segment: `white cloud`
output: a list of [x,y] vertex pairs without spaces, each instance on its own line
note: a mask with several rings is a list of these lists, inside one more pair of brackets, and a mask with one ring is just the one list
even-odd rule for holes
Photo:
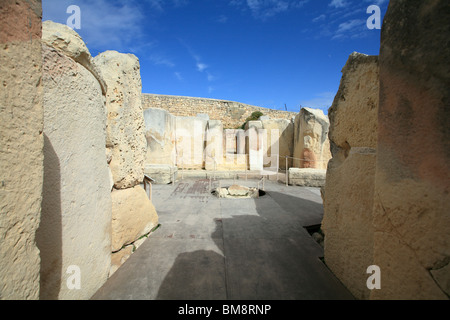
[[144,0],[151,8],[159,12],[161,12],[165,11],[165,8],[169,6],[174,6],[172,7],[178,8],[186,6],[188,4],[188,0],[170,0],[172,1],[164,0]]
[[[79,0],[75,3],[80,7],[81,15],[81,29],[76,31],[82,36],[88,47],[100,51],[108,50],[108,49],[120,51],[124,50],[129,45],[138,46],[144,35],[141,24],[145,17],[139,8],[139,4],[136,1],[122,0],[113,1],[101,0],[92,1],[88,0]],[[68,17],[66,9],[69,5],[73,4],[73,0],[43,0],[43,20],[52,20],[60,23],[65,24]]]
[[322,14],[312,20],[312,22],[317,22],[324,21],[326,19],[326,15],[324,14]]
[[155,53],[153,54],[147,55],[146,58],[148,58],[153,64],[157,65],[161,65],[166,66],[171,68],[175,67],[175,64],[169,59],[161,55]]
[[376,5],[380,6],[386,3],[389,0],[365,0],[363,1],[371,5]]
[[354,19],[341,23],[339,26],[332,39],[345,38],[345,37],[356,38],[360,37],[365,33],[366,29],[366,21],[362,19]]
[[231,0],[229,3],[230,5],[235,7],[242,11],[250,11],[255,19],[264,21],[276,15],[287,11],[290,9],[297,9],[301,8],[311,0]]
[[175,77],[180,81],[183,81],[184,79],[181,74],[180,72],[174,72]]
[[207,71],[206,72],[207,76],[207,80],[210,82],[214,81],[216,78],[217,77],[215,77],[210,73]]
[[218,17],[216,21],[219,23],[226,23],[228,21],[228,17],[224,15],[220,15],[222,16]]
[[200,62],[197,62],[196,67],[197,65],[197,70],[200,72],[202,72],[209,67],[205,64]]
[[328,5],[335,8],[341,8],[346,7],[349,3],[344,0],[332,0],[330,4]]

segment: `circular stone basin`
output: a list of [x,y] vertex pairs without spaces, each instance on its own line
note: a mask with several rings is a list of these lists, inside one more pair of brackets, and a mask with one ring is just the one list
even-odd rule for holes
[[229,187],[219,188],[215,189],[212,193],[221,198],[240,199],[259,198],[260,194],[261,193],[259,192],[264,193],[257,188],[248,187],[237,185],[233,185]]

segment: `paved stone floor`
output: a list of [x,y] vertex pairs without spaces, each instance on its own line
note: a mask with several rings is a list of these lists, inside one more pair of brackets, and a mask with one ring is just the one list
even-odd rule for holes
[[[322,223],[323,208],[319,190],[315,188],[289,187],[279,183],[266,181],[265,185],[266,195],[257,199],[220,199],[210,194],[209,180],[190,179],[177,182],[176,185],[153,186],[153,201],[158,211],[160,226],[107,282],[92,299],[132,299],[145,300],[150,299],[211,300],[284,300],[325,299],[354,299],[349,292],[320,260],[324,252],[303,227]],[[257,186],[257,180],[237,180],[238,185]],[[233,180],[220,180],[221,187],[233,185]],[[213,184],[219,187],[219,180]]]

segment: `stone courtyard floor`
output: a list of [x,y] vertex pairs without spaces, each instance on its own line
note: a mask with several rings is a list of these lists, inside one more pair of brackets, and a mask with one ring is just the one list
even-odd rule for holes
[[[185,179],[173,185],[153,185],[153,201],[158,213],[160,226],[136,251],[96,294],[92,299],[174,300],[291,300],[320,299],[354,299],[349,292],[319,259],[323,256],[323,248],[314,241],[304,227],[321,224],[323,209],[319,188],[291,187],[272,181],[265,181],[266,196],[256,199],[220,199],[210,194],[209,179]],[[258,180],[236,180],[237,184],[256,188]],[[221,187],[233,185],[233,180],[220,180]],[[215,187],[219,187],[219,181],[213,181]]]

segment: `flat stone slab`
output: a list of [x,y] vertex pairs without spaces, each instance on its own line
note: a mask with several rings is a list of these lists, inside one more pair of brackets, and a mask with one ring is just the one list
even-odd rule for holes
[[155,184],[169,184],[173,182],[175,180],[176,181],[178,173],[178,169],[176,166],[164,165],[150,165],[146,164],[144,171],[144,175],[145,174],[153,179]]
[[258,188],[255,188],[238,185],[233,185],[229,187],[219,188],[215,189],[215,195],[219,197],[219,198],[240,199],[255,198],[259,197],[259,192]]
[[[158,213],[160,226],[114,274],[92,299],[171,300],[233,300],[346,299],[354,299],[351,294],[320,260],[323,255],[323,249],[309,234],[304,227],[321,223],[323,215],[322,199],[308,188],[288,187],[278,182],[266,182],[266,196],[254,199],[229,200],[212,196],[209,187],[209,179],[187,179],[172,185],[154,185],[153,190],[153,201]],[[247,187],[257,187],[258,179],[238,182]],[[216,181],[213,187],[233,185],[233,180]]]
[[326,177],[326,170],[319,169],[303,168],[289,168],[289,184],[292,185],[310,187],[321,187],[325,185]]

